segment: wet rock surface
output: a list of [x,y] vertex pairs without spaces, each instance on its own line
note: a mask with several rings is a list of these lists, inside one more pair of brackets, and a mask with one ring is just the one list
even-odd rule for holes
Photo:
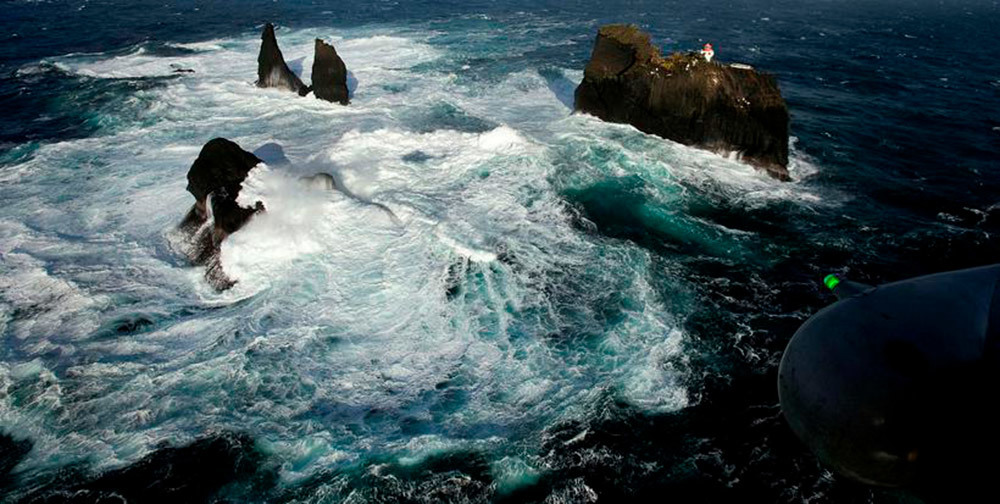
[[742,159],[780,180],[788,180],[788,110],[774,77],[743,65],[732,66],[707,61],[696,53],[675,53],[665,58],[651,42],[649,35],[630,25],[606,25],[600,29],[582,82],[575,92],[575,109],[611,122],[628,123],[643,131],[681,143],[722,153],[737,151]]
[[259,201],[252,207],[242,207],[237,202],[242,183],[251,169],[262,161],[254,155],[245,151],[238,144],[223,138],[216,138],[205,144],[189,171],[187,189],[197,200],[180,225],[180,229],[189,239],[188,257],[194,264],[207,266],[206,277],[217,289],[223,290],[234,284],[224,274],[218,261],[219,246],[227,236],[237,231],[256,213],[264,210],[263,204]]
[[258,75],[257,86],[264,88],[283,88],[297,93],[301,96],[307,95],[310,90],[295,73],[291,71],[285,61],[276,39],[274,27],[271,23],[266,23],[261,36],[262,41],[258,59]]
[[312,83],[314,95],[320,99],[345,105],[349,104],[349,93],[347,83],[347,68],[343,61],[337,53],[333,45],[326,43],[319,39],[315,39],[315,55],[312,70]]

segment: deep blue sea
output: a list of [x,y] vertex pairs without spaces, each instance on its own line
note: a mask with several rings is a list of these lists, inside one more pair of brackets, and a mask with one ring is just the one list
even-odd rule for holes
[[[0,452],[0,500],[45,499],[85,483],[113,492],[117,483],[162,465],[213,499],[235,502],[744,502],[877,503],[916,502],[901,493],[859,487],[825,470],[789,430],[778,407],[776,377],[781,351],[802,321],[833,300],[818,281],[828,272],[869,283],[997,262],[1000,240],[1000,9],[993,0],[442,1],[3,1],[0,27],[0,431],[20,448]],[[791,112],[791,183],[778,182],[744,164],[572,112],[572,98],[601,23],[637,23],[666,51],[695,49],[710,41],[721,61],[746,63],[776,75]],[[285,154],[252,173],[244,188],[269,208],[223,244],[222,265],[238,284],[216,293],[178,250],[176,227],[194,200],[185,190],[187,171],[204,143],[221,135],[250,150],[276,143]],[[315,37],[333,42],[352,74],[353,98],[347,107],[254,85],[260,30],[272,21],[287,62],[308,83]],[[356,196],[301,189],[297,176],[331,172]]]

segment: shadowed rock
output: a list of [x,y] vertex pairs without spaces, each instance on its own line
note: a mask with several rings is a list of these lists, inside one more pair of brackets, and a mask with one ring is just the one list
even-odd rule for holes
[[[192,165],[187,175],[188,181],[187,190],[196,198],[195,209],[202,221],[207,218],[206,207],[208,196],[214,194],[212,207],[227,208],[226,202],[234,202],[242,187],[242,183],[251,169],[262,161],[254,155],[245,151],[232,141],[222,138],[215,138],[204,145],[198,157]],[[216,221],[221,217],[226,220],[227,216],[216,215]]]
[[3,488],[9,474],[20,461],[31,451],[33,444],[29,439],[18,440],[6,433],[0,432],[0,488]]
[[254,155],[271,167],[287,166],[291,164],[290,160],[286,156],[282,145],[275,142],[270,142],[262,145],[253,151]]
[[107,472],[93,479],[80,481],[82,475],[56,482],[51,486],[21,500],[28,503],[190,502],[219,502],[217,495],[221,489],[238,487],[250,496],[272,487],[274,480],[272,471],[264,467],[264,456],[256,449],[253,439],[243,434],[225,433],[220,435],[200,439],[181,447],[163,447],[129,466]]
[[788,180],[788,110],[774,77],[743,65],[736,67],[706,61],[697,53],[676,53],[664,58],[645,33],[630,25],[606,25],[600,29],[582,82],[575,92],[575,109],[594,115],[606,121],[631,124],[640,130],[681,143],[719,152],[739,151],[744,161],[763,169],[779,180]]
[[287,89],[297,93],[301,96],[307,95],[311,89],[304,85],[297,75],[291,71],[285,61],[277,43],[272,23],[266,23],[261,37],[262,42],[258,58],[258,75],[257,86],[264,88],[270,87]]
[[347,68],[333,46],[319,39],[315,39],[315,55],[312,70],[312,86],[314,94],[317,98],[346,105],[349,103],[349,95],[347,83]]
[[191,245],[186,254],[194,264],[207,266],[206,277],[217,289],[223,290],[234,284],[224,275],[218,260],[219,247],[225,238],[238,230],[256,213],[264,210],[263,204],[259,201],[252,207],[241,207],[237,202],[242,183],[251,169],[262,161],[254,155],[245,151],[233,142],[223,138],[216,138],[205,144],[189,171],[187,189],[197,200],[179,227],[189,236]]

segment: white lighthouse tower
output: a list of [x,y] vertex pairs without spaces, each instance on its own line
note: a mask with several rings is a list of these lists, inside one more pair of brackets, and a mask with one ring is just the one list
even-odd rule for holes
[[713,47],[711,43],[706,43],[703,48],[701,52],[707,62],[711,62],[712,58],[713,58],[715,53]]

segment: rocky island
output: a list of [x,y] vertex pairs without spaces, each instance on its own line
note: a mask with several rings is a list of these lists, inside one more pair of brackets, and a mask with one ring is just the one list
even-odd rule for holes
[[315,49],[312,70],[312,85],[308,86],[289,68],[277,43],[273,25],[267,22],[261,34],[262,41],[258,57],[258,73],[257,86],[263,88],[282,88],[295,92],[301,96],[305,96],[311,92],[316,98],[345,105],[349,104],[349,90],[347,84],[348,71],[345,64],[336,51],[333,45],[327,43],[320,39],[315,39]]
[[289,69],[278,46],[273,25],[268,22],[264,27],[261,37],[262,42],[258,57],[258,73],[257,86],[263,88],[284,88],[304,96],[312,90],[303,83],[299,77]]
[[336,51],[333,45],[325,43],[322,39],[316,39],[312,73],[313,91],[316,98],[332,102],[338,102],[343,105],[349,104],[349,93],[347,83],[347,67]]
[[232,286],[233,282],[223,273],[219,259],[219,247],[224,239],[241,228],[255,214],[264,210],[264,204],[258,200],[253,207],[241,207],[237,201],[243,182],[251,170],[262,161],[253,154],[245,151],[232,141],[222,138],[215,138],[204,145],[189,171],[187,190],[195,197],[195,202],[179,227],[190,243],[186,253],[193,264],[206,266],[206,279],[218,290],[224,290]]
[[697,53],[676,53],[663,57],[648,35],[632,25],[607,25],[600,28],[583,80],[575,92],[575,109],[593,115],[606,121],[631,124],[641,131],[682,143],[721,153],[736,151],[742,160],[763,170],[778,180],[787,180],[789,113],[774,76],[759,72],[746,65],[728,65],[707,61]]

